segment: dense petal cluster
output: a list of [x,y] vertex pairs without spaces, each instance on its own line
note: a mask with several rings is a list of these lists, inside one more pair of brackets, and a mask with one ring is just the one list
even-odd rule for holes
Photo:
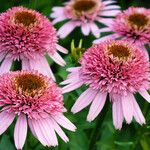
[[51,18],[54,18],[53,23],[54,24],[66,20],[68,20],[68,22],[63,25],[58,31],[58,36],[59,34],[60,38],[64,38],[69,34],[77,27],[81,27],[81,30],[83,34],[87,36],[88,35],[89,35],[91,31],[95,37],[99,37],[100,31],[97,25],[96,26],[96,22],[99,22],[106,25],[110,23],[112,21],[112,17],[116,16],[120,11],[120,7],[114,3],[116,3],[117,2],[110,0],[103,1],[97,0],[71,0],[63,5],[66,5],[63,7],[54,7],[51,16]]
[[149,44],[150,38],[150,9],[148,9],[140,7],[131,7],[129,8],[116,16],[116,18],[112,23],[108,25],[109,27],[104,28],[103,31],[106,32],[114,32],[114,34],[109,35],[103,38],[101,38],[97,40],[95,40],[95,43],[97,43],[107,38],[107,39],[109,38],[113,39],[116,38],[120,38],[126,40],[128,40],[139,45]]
[[84,84],[89,85],[89,87],[78,99],[72,109],[72,112],[76,113],[82,109],[87,106],[92,102],[92,104],[88,115],[87,120],[90,121],[94,120],[97,115],[99,114],[105,103],[108,93],[113,104],[113,118],[114,124],[116,128],[120,129],[122,125],[123,119],[124,118],[126,119],[127,123],[131,122],[133,117],[141,124],[145,123],[145,120],[136,101],[134,97],[134,93],[140,93],[146,100],[150,102],[150,97],[146,90],[150,89],[149,88],[149,78],[150,80],[149,71],[150,73],[149,63],[145,55],[140,48],[137,47],[126,41],[114,40],[109,40],[93,46],[86,51],[80,61],[81,67],[77,67],[68,69],[70,73],[67,80],[61,83],[64,84],[68,84],[63,89],[63,93],[71,91],[79,87]]
[[33,134],[43,145],[48,146],[54,146],[58,145],[58,143],[55,132],[57,132],[60,137],[66,142],[69,141],[67,137],[60,127],[61,126],[71,131],[75,131],[75,127],[63,114],[66,110],[63,105],[63,98],[61,90],[54,82],[52,79],[45,76],[35,71],[30,72],[28,71],[20,71],[22,72],[16,71],[18,72],[12,72],[1,75],[0,80],[0,105],[1,109],[0,116],[1,120],[0,121],[0,135],[4,132],[14,120],[15,116],[18,116],[14,132],[15,146],[16,144],[17,149],[22,149],[26,138],[27,132],[27,124],[28,124]]
[[[27,70],[33,69],[38,70],[45,74],[53,76],[50,69],[48,64],[44,56],[47,54],[57,63],[61,65],[65,65],[65,62],[57,52],[57,49],[63,53],[67,53],[67,51],[59,45],[58,46],[57,41],[56,32],[50,21],[44,16],[38,12],[22,7],[12,7],[14,8],[8,10],[0,15],[0,60],[4,60],[1,66],[0,71],[1,73],[6,72],[10,69],[13,60],[21,60],[22,62],[22,69],[29,69]],[[45,70],[41,70],[44,66]]]

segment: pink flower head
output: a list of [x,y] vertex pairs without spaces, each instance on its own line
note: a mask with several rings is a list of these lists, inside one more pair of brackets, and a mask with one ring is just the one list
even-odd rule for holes
[[23,145],[24,145],[27,134],[27,124],[29,125],[30,129],[35,137],[45,146],[57,146],[58,144],[56,133],[66,142],[68,141],[68,138],[60,127],[61,126],[69,130],[75,131],[76,127],[62,114],[66,111],[63,104],[63,98],[61,90],[54,82],[52,79],[39,73],[35,71],[18,71],[16,72],[12,72],[6,73],[0,76],[0,105],[1,109],[0,114],[0,134],[6,131],[6,130],[14,120],[15,116],[17,116],[17,120],[14,131],[14,136],[15,144],[17,149],[22,149]]
[[68,20],[68,22],[63,25],[58,31],[58,36],[59,34],[60,38],[64,38],[69,34],[77,27],[81,27],[81,30],[83,34],[87,36],[88,35],[92,32],[94,36],[98,38],[100,33],[100,31],[97,25],[96,26],[96,22],[99,22],[106,25],[112,22],[112,17],[116,16],[116,14],[120,12],[120,7],[114,3],[116,1],[108,0],[102,2],[101,0],[71,0],[63,5],[66,5],[63,7],[54,7],[51,16],[51,18],[54,18],[53,23],[54,24],[66,20]]
[[137,47],[126,41],[116,40],[109,40],[93,46],[86,51],[80,61],[81,66],[68,69],[70,73],[67,79],[61,84],[67,84],[63,89],[63,93],[66,93],[80,87],[84,84],[90,87],[84,92],[83,92],[77,100],[72,109],[73,114],[78,112],[92,103],[90,109],[87,119],[89,121],[93,121],[103,109],[108,93],[113,106],[113,122],[116,129],[121,129],[124,118],[128,124],[131,123],[133,116],[137,122],[141,124],[145,123],[144,117],[135,99],[134,94],[138,92],[150,103],[150,96],[147,91],[149,87],[149,81],[150,77],[149,72],[150,71],[149,67],[149,63],[141,49]]
[[98,43],[103,40],[112,38],[119,38],[130,41],[139,45],[149,44],[150,38],[150,9],[134,7],[131,7],[121,13],[119,13],[114,21],[110,24],[109,23],[109,27],[103,28],[103,31],[106,32],[114,32],[114,34],[112,34],[94,41],[94,43]]
[[4,60],[0,68],[0,73],[2,73],[7,72],[10,68],[13,60],[21,60],[22,62],[22,69],[30,70],[33,69],[38,70],[42,73],[48,75],[50,74],[53,78],[55,78],[54,77],[48,64],[45,57],[43,57],[47,54],[57,63],[61,65],[65,65],[65,62],[58,53],[56,49],[64,53],[68,53],[67,52],[64,48],[57,44],[57,41],[56,32],[50,21],[44,16],[41,14],[33,10],[28,9],[23,7],[12,7],[14,8],[8,10],[0,15],[0,61]]

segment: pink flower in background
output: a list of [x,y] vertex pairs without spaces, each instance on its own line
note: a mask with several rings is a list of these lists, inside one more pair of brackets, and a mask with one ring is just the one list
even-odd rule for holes
[[114,3],[116,3],[116,2],[112,0],[100,1],[102,0],[70,0],[70,1],[65,3],[63,7],[54,7],[51,15],[51,18],[54,18],[53,23],[54,24],[55,24],[62,21],[67,20],[67,24],[66,22],[58,31],[58,36],[59,34],[60,38],[64,38],[70,34],[76,27],[81,27],[81,30],[83,34],[87,36],[88,35],[89,35],[91,31],[93,35],[98,38],[100,33],[100,31],[97,25],[97,22],[107,25],[108,24],[112,21],[112,17],[116,16],[120,11],[120,7]]
[[150,38],[150,9],[134,7],[131,7],[121,13],[118,14],[115,20],[113,20],[113,22],[108,25],[110,27],[106,27],[101,30],[102,31],[103,29],[103,32],[114,32],[113,34],[105,36],[101,38],[94,41],[94,43],[98,43],[101,41],[108,39],[113,39],[115,38],[127,40],[142,46],[145,44],[149,44]]
[[56,133],[66,142],[68,142],[68,138],[60,127],[61,126],[71,131],[75,131],[76,128],[63,114],[66,110],[63,103],[63,98],[61,90],[54,82],[52,79],[39,73],[35,71],[21,71],[16,72],[12,72],[6,73],[0,76],[0,105],[1,109],[0,116],[0,134],[6,131],[13,121],[16,116],[17,120],[14,131],[14,138],[15,144],[17,149],[22,149],[26,139],[27,133],[27,126],[29,125],[30,129],[35,137],[45,146],[57,146],[58,144]]
[[138,92],[143,97],[150,103],[150,96],[147,91],[149,88],[150,71],[149,67],[149,63],[146,57],[143,53],[141,49],[137,47],[126,41],[116,40],[111,40],[109,41],[101,42],[100,44],[94,45],[86,51],[80,61],[81,66],[79,67],[69,68],[68,70],[70,73],[67,79],[60,84],[67,85],[63,87],[63,93],[66,93],[78,88],[85,84],[89,86],[87,90],[81,94],[72,108],[72,112],[76,113],[80,111],[92,103],[87,117],[87,121],[93,121],[98,115],[101,111],[105,104],[107,95],[109,94],[110,100],[112,102],[113,114],[113,122],[116,129],[121,129],[124,118],[128,124],[132,122],[133,116],[139,124],[144,124],[145,120],[143,115],[135,99],[134,94]]
[[47,54],[57,63],[62,66],[64,66],[65,62],[58,53],[57,50],[63,53],[67,53],[67,50],[57,44],[58,40],[56,36],[56,32],[50,21],[44,16],[41,14],[33,10],[28,9],[23,7],[12,7],[14,8],[8,10],[0,15],[0,61],[4,60],[0,68],[0,73],[3,73],[8,71],[11,67],[13,61],[16,60],[21,60],[22,62],[22,69],[30,70],[33,69],[38,70],[42,73],[46,75],[50,75],[54,80],[54,76],[44,56]]

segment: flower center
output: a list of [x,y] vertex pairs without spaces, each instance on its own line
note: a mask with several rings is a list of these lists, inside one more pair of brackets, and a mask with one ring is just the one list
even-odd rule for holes
[[79,12],[85,11],[83,12],[85,12],[90,10],[96,6],[96,2],[91,0],[78,0],[80,1],[76,1],[73,6],[74,10],[78,11]]
[[36,16],[30,12],[24,11],[20,12],[15,13],[14,22],[18,24],[22,24],[26,27],[28,27],[36,22]]
[[133,14],[128,17],[128,21],[131,25],[132,27],[133,25],[136,26],[138,28],[142,28],[146,26],[148,24],[149,20],[149,18],[143,14],[138,13],[134,13],[136,14]]
[[17,88],[17,89],[21,89],[23,92],[27,92],[32,93],[34,91],[36,91],[43,88],[45,85],[44,79],[41,77],[37,75],[31,74],[23,74],[21,75],[20,75],[16,77],[15,78],[15,84]]
[[74,3],[72,5],[72,10],[73,14],[77,17],[80,17],[84,15],[88,15],[94,13],[95,12],[98,7],[99,9],[100,2],[99,2],[96,0],[74,0]]
[[119,44],[121,45],[117,44],[113,44],[109,46],[108,47],[108,55],[110,55],[114,57],[119,59],[120,60],[128,60],[126,59],[130,58],[131,54],[131,52],[128,46],[123,45]]

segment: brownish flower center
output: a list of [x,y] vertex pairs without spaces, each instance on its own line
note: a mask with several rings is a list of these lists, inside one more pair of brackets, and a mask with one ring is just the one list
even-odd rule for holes
[[128,22],[132,25],[138,26],[137,27],[137,28],[141,28],[145,27],[148,23],[149,22],[149,18],[143,14],[137,13],[133,14],[128,17]]
[[91,0],[79,0],[75,2],[73,6],[74,10],[75,10],[79,12],[85,12],[90,10],[96,6],[96,2]]
[[26,27],[28,27],[36,22],[36,16],[35,15],[31,13],[26,11],[21,11],[23,12],[19,12],[15,13],[14,22],[18,24],[22,24]]
[[45,86],[45,83],[43,78],[37,75],[31,74],[22,74],[24,75],[20,75],[16,77],[15,78],[15,84],[18,90],[19,88],[24,92],[30,92],[41,89],[42,88]]
[[119,58],[119,60],[126,60],[130,57],[131,53],[130,49],[126,46],[124,45],[114,44],[108,47],[108,54],[113,56],[114,57]]

